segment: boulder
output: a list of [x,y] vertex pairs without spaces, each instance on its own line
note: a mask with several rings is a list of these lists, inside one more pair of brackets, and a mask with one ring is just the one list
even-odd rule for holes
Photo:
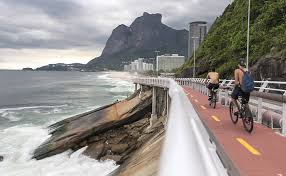
[[112,144],[111,147],[111,151],[115,153],[119,153],[119,154],[124,152],[124,150],[125,152],[128,147],[128,144]]
[[87,149],[85,150],[83,154],[88,156],[92,158],[98,159],[103,156],[104,151],[105,149],[105,145],[101,143],[92,143],[94,144],[89,145]]
[[121,142],[119,141],[122,141],[125,137],[129,136],[127,134],[123,134],[123,135],[113,137],[113,138],[106,140],[109,142],[107,143],[113,144],[117,144]]

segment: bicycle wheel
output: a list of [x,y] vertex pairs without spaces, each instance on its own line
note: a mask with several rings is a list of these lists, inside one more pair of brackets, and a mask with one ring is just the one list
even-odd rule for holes
[[230,116],[233,123],[236,124],[238,121],[238,115],[235,115],[234,112],[234,106],[233,102],[230,102],[229,111],[230,109]]
[[251,133],[253,129],[253,125],[254,123],[252,114],[249,108],[247,107],[245,107],[245,113],[244,111],[242,119],[243,121],[243,125],[246,131],[250,133]]
[[215,110],[216,106],[216,95],[217,94],[213,93],[211,103],[211,108],[212,106]]

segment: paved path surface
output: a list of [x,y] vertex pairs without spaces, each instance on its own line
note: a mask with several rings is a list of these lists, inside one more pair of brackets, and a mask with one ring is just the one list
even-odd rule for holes
[[250,134],[244,130],[241,118],[236,125],[232,123],[229,116],[229,111],[227,107],[223,107],[219,102],[216,109],[211,108],[208,104],[207,97],[204,95],[187,87],[183,87],[187,95],[200,117],[212,132],[217,140],[221,145],[223,149],[239,171],[242,176],[286,176],[286,137],[283,137],[276,133],[271,129],[259,124],[255,124],[253,132]]

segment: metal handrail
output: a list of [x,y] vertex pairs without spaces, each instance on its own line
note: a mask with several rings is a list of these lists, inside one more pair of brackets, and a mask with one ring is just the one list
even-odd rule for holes
[[208,133],[186,95],[182,87],[178,85],[178,83],[171,79],[162,78],[158,79],[150,78],[135,78],[132,82],[143,85],[168,88],[169,97],[171,98],[169,115],[163,149],[161,156],[159,175],[162,176],[174,176],[178,175],[182,176],[197,175],[227,176],[227,173],[217,153],[216,152],[216,145],[210,142],[210,137]]

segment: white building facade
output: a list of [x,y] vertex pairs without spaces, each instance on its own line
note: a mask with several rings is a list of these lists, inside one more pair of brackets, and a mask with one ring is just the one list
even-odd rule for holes
[[152,70],[153,70],[153,64],[144,62],[144,58],[139,58],[139,59],[132,62],[130,62],[132,63],[128,65],[124,65],[124,71],[137,72],[146,72]]
[[170,72],[174,69],[181,67],[184,63],[185,61],[185,57],[183,56],[179,56],[178,54],[174,54],[170,55],[166,54],[166,55],[157,56],[157,60],[156,58],[157,64],[156,70],[157,72],[161,70],[162,70],[166,72]]

